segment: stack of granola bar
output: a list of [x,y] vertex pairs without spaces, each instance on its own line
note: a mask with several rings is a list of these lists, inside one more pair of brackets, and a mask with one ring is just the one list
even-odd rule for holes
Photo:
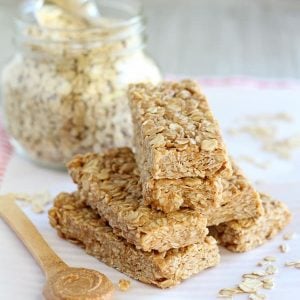
[[134,137],[135,153],[129,148],[116,148],[103,153],[91,153],[74,157],[68,164],[69,173],[79,190],[72,194],[62,193],[57,196],[54,206],[49,213],[50,222],[64,238],[81,243],[87,252],[109,265],[143,282],[153,284],[163,288],[173,286],[201,270],[217,265],[219,261],[219,254],[216,240],[222,245],[233,251],[246,251],[260,245],[273,236],[287,224],[290,219],[290,214],[284,204],[257,193],[236,165],[228,156],[217,122],[214,118],[205,97],[194,82],[187,80],[176,83],[164,82],[157,86],[146,84],[131,85],[128,92],[134,127]]

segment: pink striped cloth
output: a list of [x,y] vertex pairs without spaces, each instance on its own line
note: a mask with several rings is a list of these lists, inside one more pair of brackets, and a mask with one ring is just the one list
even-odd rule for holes
[[[300,89],[300,81],[296,79],[260,79],[244,76],[232,76],[230,77],[201,77],[193,78],[198,81],[201,86],[206,87],[239,87],[237,86],[246,87],[251,87],[259,89],[291,89],[295,88]],[[169,75],[165,77],[170,80],[175,80],[183,78],[190,78],[190,76],[176,75]]]
[[[300,88],[300,81],[298,80],[287,79],[279,80],[256,79],[249,77],[243,77],[240,76],[236,77],[225,77],[221,78],[205,77],[195,78],[203,87],[237,87],[235,86],[251,87],[259,89],[287,89]],[[11,157],[13,153],[13,150],[8,140],[8,138],[0,122],[0,185],[3,178],[8,164]],[[168,75],[167,78],[171,80],[190,77],[188,76]]]
[[8,140],[7,134],[6,133],[0,123],[0,183],[1,183],[5,173],[7,165],[12,154],[13,150]]

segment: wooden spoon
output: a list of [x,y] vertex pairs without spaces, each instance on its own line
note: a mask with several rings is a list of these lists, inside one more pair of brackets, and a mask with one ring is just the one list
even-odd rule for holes
[[60,259],[48,245],[44,239],[34,226],[20,209],[15,202],[17,197],[10,195],[0,196],[0,215],[16,233],[34,257],[46,275],[47,279],[43,292],[44,297],[48,300],[59,300],[63,299],[74,300],[104,300],[111,299],[114,290],[112,282],[103,274],[91,269],[79,268],[74,268],[70,267]]

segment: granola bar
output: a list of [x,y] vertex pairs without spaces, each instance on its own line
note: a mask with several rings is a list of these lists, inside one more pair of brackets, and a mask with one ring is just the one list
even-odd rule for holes
[[[185,240],[194,243],[196,238],[193,231],[201,233],[201,226],[205,226],[200,212],[183,209],[166,215],[162,212],[152,210],[142,204],[141,186],[139,182],[139,172],[132,151],[128,148],[118,148],[102,154],[89,154],[76,156],[68,165],[69,170],[74,182],[78,184],[83,198],[84,196],[88,204],[98,211],[100,215],[108,220],[111,226],[130,242],[146,251],[153,249],[158,249],[162,247],[161,243],[165,243],[164,250],[181,247]],[[222,179],[223,188],[221,206],[201,213],[208,218],[207,225],[211,226],[233,220],[259,216],[263,214],[262,204],[258,194],[237,166],[233,162],[233,175],[230,180]],[[177,226],[176,232],[168,227]],[[162,226],[165,221],[168,226]],[[162,236],[166,237],[161,241]],[[155,230],[151,228],[155,225]]]
[[149,179],[146,183],[142,184],[143,194],[142,202],[146,205],[151,205],[153,209],[161,210],[167,213],[178,210],[181,208],[187,207],[196,210],[205,214],[209,210],[219,207],[222,200],[222,193],[223,187],[221,178],[208,179],[204,179],[197,177],[185,177],[187,178],[173,179]]
[[233,173],[229,179],[222,178],[206,179],[197,178],[193,177],[177,179],[150,179],[146,184],[142,185],[143,189],[143,203],[158,209],[162,210],[167,213],[171,211],[177,210],[181,207],[188,207],[199,211],[208,217],[208,225],[216,225],[228,221],[236,219],[242,219],[259,215],[263,213],[262,205],[258,194],[242,172],[231,158],[231,162]]
[[179,248],[202,241],[207,234],[207,218],[203,216],[200,212],[187,209],[184,209],[166,214],[160,211],[153,210],[149,207],[141,204],[142,197],[141,188],[139,181],[139,174],[133,154],[129,148],[119,148],[110,150],[102,154],[94,154],[78,155],[68,164],[68,168],[73,181],[77,184],[80,191],[80,195],[86,202],[90,206],[109,222],[115,233],[123,237],[129,242],[135,244],[136,247],[145,251],[156,250],[162,252],[172,248]]
[[233,173],[230,179],[222,179],[223,188],[221,205],[212,211],[211,211],[206,214],[208,218],[208,226],[217,225],[221,223],[225,222],[253,217],[258,217],[264,213],[262,203],[258,193],[256,191],[238,166],[231,160],[232,167],[233,169]]
[[240,220],[236,220],[220,224],[221,225],[210,227],[210,232],[218,241],[221,245],[234,252],[243,252],[248,251],[263,244],[268,240],[272,238],[290,222],[291,218],[291,214],[285,204],[279,201],[273,199],[269,196],[264,194],[259,194],[262,200],[265,213],[264,215],[256,218],[251,218]]
[[49,213],[50,224],[57,230],[59,235],[73,242],[81,243],[87,252],[89,254],[94,256],[103,262],[132,277],[143,282],[155,285],[161,288],[165,288],[173,286],[194,274],[198,273],[204,269],[217,265],[220,259],[216,242],[212,237],[206,237],[202,243],[198,243],[178,249],[172,249],[165,252],[158,253],[157,251],[146,252],[139,250],[124,239],[114,234],[112,228],[91,209],[84,204],[75,194],[71,194],[61,193],[55,201],[54,206]]
[[222,139],[219,127],[211,112],[206,99],[195,82],[188,80],[184,80],[176,83],[166,82],[156,86],[142,83],[129,86],[128,93],[135,133],[134,141],[137,153],[137,161],[141,174],[142,183],[146,183],[150,178],[159,179],[165,178],[174,179],[185,177],[214,177],[219,174],[225,177],[231,176],[231,168],[226,148]]

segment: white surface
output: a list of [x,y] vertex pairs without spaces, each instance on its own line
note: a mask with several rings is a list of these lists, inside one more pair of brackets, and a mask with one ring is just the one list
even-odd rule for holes
[[[280,300],[287,296],[288,299],[299,299],[300,287],[300,270],[283,267],[284,262],[296,259],[300,260],[300,236],[288,243],[291,249],[289,253],[283,254],[279,252],[278,247],[282,242],[282,233],[265,245],[246,254],[233,254],[225,250],[221,250],[222,260],[219,266],[192,277],[179,286],[169,290],[161,290],[132,280],[132,287],[126,293],[116,292],[115,299],[215,299],[219,289],[233,286],[239,282],[242,274],[257,269],[256,263],[266,255],[275,255],[278,259],[279,272],[276,276],[276,286],[274,290],[263,292],[271,299]],[[204,88],[223,129],[234,126],[236,119],[246,115],[262,113],[274,113],[286,111],[295,117],[295,122],[289,125],[289,131],[300,131],[299,121],[300,105],[300,88],[291,90],[267,89],[261,90],[247,87],[223,88]],[[27,251],[8,227],[0,219],[0,300],[24,300],[41,299],[41,292],[44,281],[44,277],[41,271]],[[271,169],[263,170],[257,169],[246,163],[242,165],[251,179],[265,181],[258,188],[286,202],[294,214],[294,220],[284,232],[299,231],[300,225],[300,205],[299,201],[300,183],[300,151],[294,153],[292,161],[282,161],[271,155],[267,157],[272,161]],[[21,158],[14,155],[9,164],[8,169],[1,188],[1,193],[12,192],[27,192],[31,193],[48,190],[54,195],[61,191],[72,191],[74,187],[67,175],[68,174],[42,169]],[[37,215],[26,209],[27,214],[38,228],[53,249],[70,265],[97,269],[110,277],[114,283],[126,276],[108,267],[89,256],[81,249],[57,237],[55,231],[49,226],[46,214]],[[256,146],[255,142],[250,139],[225,137],[230,151],[235,155],[242,153],[261,159],[265,157]],[[244,294],[236,299],[248,299]]]
[[226,130],[230,128],[238,128],[244,122],[246,116],[265,115],[274,115],[278,113],[286,113],[294,120],[290,123],[286,122],[277,122],[277,127],[281,138],[296,136],[300,137],[300,89],[287,89],[283,90],[275,89],[260,89],[248,87],[224,88],[205,88],[205,91],[208,96],[212,109],[220,123],[229,152],[235,157],[243,155],[249,156],[260,162],[266,162],[270,166],[265,170],[254,167],[243,161],[239,162],[240,165],[250,178],[254,181],[260,181],[277,183],[300,182],[300,147],[293,154],[290,160],[279,159],[276,155],[264,152],[260,148],[260,143],[247,135],[229,136]]

